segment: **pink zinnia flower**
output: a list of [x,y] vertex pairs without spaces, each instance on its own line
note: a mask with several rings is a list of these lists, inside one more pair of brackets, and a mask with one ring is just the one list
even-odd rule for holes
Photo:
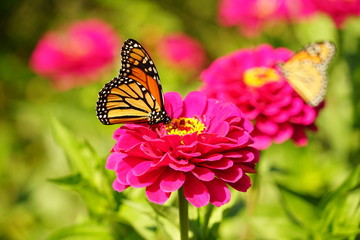
[[345,20],[350,16],[360,16],[360,0],[313,0],[314,4],[315,4],[319,11],[323,12],[331,16],[335,23],[338,28],[342,27]]
[[174,33],[164,37],[159,41],[158,48],[157,52],[161,55],[161,58],[171,66],[182,71],[185,69],[190,70],[195,72],[201,70],[204,66],[207,60],[205,52],[201,44],[196,40],[185,34],[181,33]]
[[255,146],[260,149],[264,149],[268,147],[273,140],[276,143],[281,143],[291,138],[297,145],[302,146],[307,144],[306,129],[315,129],[314,122],[321,107],[313,108],[305,103],[302,99],[292,88],[284,78],[278,69],[277,64],[288,60],[293,54],[290,50],[283,48],[274,49],[269,45],[264,44],[253,50],[240,50],[216,60],[202,73],[201,77],[205,84],[203,90],[211,97],[232,102],[236,104],[248,118],[254,122],[254,130],[253,134],[255,142]]
[[67,89],[75,86],[84,84],[90,81],[97,79],[104,69],[114,62],[119,50],[119,39],[113,29],[104,22],[96,19],[89,19],[91,20],[80,21],[73,24],[63,31],[59,31],[49,32],[44,35],[37,44],[30,59],[30,66],[37,74],[42,75],[51,79],[56,87],[60,89]]
[[246,191],[251,185],[250,179],[246,173],[255,173],[255,164],[258,160],[259,151],[249,145],[253,143],[250,133],[253,128],[251,124],[243,115],[235,105],[228,103],[222,103],[213,99],[207,99],[205,95],[199,92],[192,92],[183,101],[178,93],[169,93],[165,94],[166,111],[173,120],[169,125],[160,124],[149,127],[149,125],[131,124],[124,125],[115,131],[114,136],[116,143],[107,161],[107,168],[115,171],[117,176],[112,188],[120,192],[131,186],[135,188],[146,188],[147,198],[152,202],[159,204],[166,202],[172,193],[182,187],[186,199],[194,206],[201,207],[210,203],[216,206],[220,206],[227,203],[230,199],[230,193],[229,186],[239,191]]
[[219,20],[222,25],[227,26],[239,26],[242,33],[246,36],[254,36],[258,34],[264,26],[274,24],[281,22],[293,22],[307,17],[313,14],[315,10],[311,0],[254,0],[250,1],[246,0],[221,0],[219,7]]

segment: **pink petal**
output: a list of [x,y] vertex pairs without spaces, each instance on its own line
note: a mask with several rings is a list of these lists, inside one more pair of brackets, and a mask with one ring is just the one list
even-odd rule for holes
[[216,124],[211,125],[207,130],[207,132],[211,133],[215,133],[219,135],[220,136],[226,136],[229,130],[229,124],[227,122],[223,121],[224,122],[219,122]]
[[207,153],[215,149],[217,149],[221,148],[220,146],[216,145],[215,145],[204,143],[199,142],[197,145],[197,149],[198,151],[203,153]]
[[[143,158],[148,159],[159,159],[160,157],[163,153],[160,149],[156,147],[156,143],[154,142],[158,142],[159,144],[159,141],[154,141],[148,140],[138,145],[134,146],[136,147],[140,146],[140,151],[136,150],[135,151],[138,151],[137,155],[138,155]],[[134,151],[134,149],[133,147],[130,151]],[[161,144],[162,146],[162,140],[161,143],[159,145]]]
[[289,113],[289,115],[293,116],[299,114],[305,104],[303,100],[299,97],[294,97],[293,101],[292,102],[291,107],[287,110]]
[[129,172],[127,176],[127,180],[131,186],[135,188],[139,188],[148,186],[152,184],[159,179],[164,169],[162,168],[160,168],[144,174],[140,176],[135,176],[132,171]]
[[263,135],[264,136],[259,135],[258,136],[254,136],[253,138],[254,142],[252,145],[254,147],[260,150],[262,150],[268,148],[271,144],[271,138],[267,136]]
[[195,150],[195,147],[197,143],[198,134],[199,133],[195,132],[191,134],[187,134],[181,138],[183,139],[182,140],[185,146],[186,145],[193,146]]
[[[224,158],[220,161],[208,162],[203,162],[202,161],[201,166],[204,167],[212,169],[228,169],[228,168],[233,166],[233,161],[229,159]],[[200,166],[200,163],[199,164]]]
[[[193,159],[193,158],[201,156],[201,153],[199,152],[189,152],[191,153],[184,152],[180,150],[180,148],[179,146],[177,153],[177,155],[176,153],[178,159],[182,159],[186,160]],[[194,149],[195,151],[195,146]]]
[[175,149],[180,145],[181,141],[181,137],[178,135],[166,135],[168,136],[163,136],[162,138],[169,147],[171,149]]
[[[130,172],[132,168],[136,166],[137,162],[133,161],[126,161],[123,159],[124,160],[120,161],[117,163],[115,171],[116,171],[116,175],[119,181],[124,184],[129,184],[127,177],[128,173]],[[133,158],[129,158],[130,160]]]
[[184,110],[183,115],[184,117],[188,117],[201,116],[203,113],[205,109],[206,105],[206,97],[203,93],[194,91],[196,92],[190,92],[186,97],[184,100]]
[[[228,120],[231,118],[240,116],[241,114],[238,107],[237,107],[233,104],[229,102],[225,102],[227,103],[223,103],[220,107],[219,105],[219,109],[215,109],[217,110],[216,114],[217,116],[216,120],[221,121]],[[213,114],[214,116],[214,113]]]
[[121,192],[130,186],[128,185],[126,185],[122,184],[116,180],[114,180],[113,185],[112,184],[113,189],[119,192]]
[[241,151],[242,155],[241,160],[241,162],[252,162],[258,158],[259,156],[259,151],[256,150],[256,149],[249,147],[250,148],[242,149]]
[[[216,112],[215,108],[216,109],[218,108],[217,103],[218,100],[210,98],[210,99],[207,100],[207,106],[203,114],[205,117],[205,119],[202,119],[206,122],[204,123],[209,123],[210,118],[214,118],[214,113],[216,113]],[[210,125],[208,124],[207,124],[205,125]]]
[[193,170],[195,167],[195,165],[191,163],[178,161],[177,162],[171,163],[170,162],[169,167],[176,171],[188,172]]
[[171,194],[171,192],[164,192],[164,191],[160,189],[159,184],[158,182],[155,183],[147,187],[146,188],[146,195],[149,200],[150,201],[157,204],[162,204],[166,202],[169,198]]
[[138,176],[142,175],[148,171],[152,165],[152,162],[150,161],[144,161],[138,164],[133,168],[132,167],[132,172],[134,176]]
[[290,124],[286,123],[279,125],[279,130],[275,136],[274,137],[274,142],[277,143],[281,143],[289,139],[290,139],[293,134],[293,128]]
[[248,162],[240,163],[236,163],[236,165],[237,165],[242,169],[244,173],[256,173],[255,167],[255,163],[259,161],[255,160],[253,162],[247,163]]
[[242,153],[233,151],[234,152],[226,152],[224,155],[224,157],[231,158],[239,158],[243,156]]
[[223,155],[218,153],[214,153],[216,154],[211,154],[207,156],[199,158],[195,158],[191,161],[195,163],[196,162],[212,161],[217,161],[223,158]]
[[294,123],[304,125],[308,125],[314,122],[314,121],[316,117],[316,113],[315,109],[311,107],[306,105],[303,109],[301,113],[297,116],[292,117],[291,120]]
[[248,119],[244,117],[242,120],[242,124],[244,129],[245,130],[250,133],[253,131],[254,127],[252,123]]
[[150,144],[151,148],[156,150],[156,155],[166,152],[170,152],[171,150],[171,148],[167,142],[163,139],[155,139],[157,140],[152,139],[152,140],[148,142]]
[[262,112],[262,114],[269,116],[272,116],[278,113],[279,113],[280,109],[281,110],[277,104],[269,104]]
[[182,186],[185,181],[185,175],[183,172],[175,171],[168,171],[162,175],[162,179],[160,182],[160,189],[165,192],[172,192],[177,190]]
[[111,153],[107,159],[106,164],[106,168],[110,170],[115,170],[116,164],[121,160],[122,160],[123,157],[127,155],[125,154],[116,152],[112,152],[114,153]]
[[227,182],[231,182],[233,183],[237,181],[243,176],[243,172],[241,168],[237,165],[235,165],[230,168],[225,170],[219,170],[215,171],[216,176],[222,180]]
[[124,149],[124,150],[132,148],[132,147],[140,142],[140,139],[134,135],[132,134],[124,134],[120,136],[119,135],[116,145],[117,149]]
[[[144,147],[144,144],[148,144],[146,143],[140,143],[135,145],[129,149],[119,150],[115,150],[117,151],[124,152],[128,155],[132,157],[133,159],[137,159],[136,162],[143,160],[141,159],[146,159],[150,160],[156,156],[151,152],[149,150],[146,152],[143,151]],[[150,155],[150,156],[148,155],[149,153]]]
[[193,173],[195,177],[202,181],[210,181],[214,179],[215,175],[213,171],[207,168],[199,167],[195,167],[191,172]]
[[257,122],[256,121],[256,126],[258,129],[260,131],[266,134],[271,135],[275,134],[278,130],[278,125],[275,123],[270,121],[270,120],[263,118],[259,118]]
[[148,125],[131,124],[127,124],[122,127],[129,129],[130,131],[131,129],[131,134],[136,135],[143,139],[147,140],[148,139],[153,139],[157,138],[157,134],[148,127]]
[[166,110],[169,116],[173,118],[178,118],[181,116],[183,109],[183,102],[181,97],[179,93],[175,92],[169,92],[164,95],[165,107]]
[[196,207],[200,207],[204,206],[208,204],[210,199],[210,195],[205,185],[191,174],[187,174],[186,176],[186,180],[183,186],[184,188],[184,195],[185,197],[190,203]]
[[[200,152],[196,151],[196,147],[197,143],[195,138],[193,142],[187,142],[189,143],[181,142],[183,143],[179,145],[176,150],[185,153],[191,154],[195,152],[198,154],[202,154]],[[182,139],[186,138],[184,137],[188,137],[191,135],[185,135]]]
[[248,145],[250,141],[251,143],[252,141],[250,134],[248,132],[244,132],[243,135],[238,137],[237,140],[237,144],[240,146]]
[[117,141],[118,138],[124,134],[128,133],[127,132],[126,128],[122,127],[119,128],[114,131],[113,138]]
[[237,139],[238,142],[242,142],[244,143],[248,141],[249,139],[249,133],[243,130],[244,129],[235,125],[234,125],[232,126],[231,127],[229,133],[225,136],[232,139]]
[[302,122],[303,125],[308,125],[314,122],[317,114],[316,113],[315,109],[311,107],[307,106],[309,107],[303,112],[305,112]]
[[248,176],[244,174],[242,178],[238,181],[234,183],[227,183],[236,190],[244,192],[246,192],[251,185],[251,181],[249,176],[248,178]]
[[296,128],[292,137],[292,140],[297,144],[295,145],[302,146],[306,146],[308,144],[308,140],[304,130],[303,129],[299,127],[300,128]]
[[210,201],[214,206],[218,207],[223,205],[229,202],[231,197],[231,193],[228,187],[224,182],[220,180],[215,178],[210,182],[204,182],[205,185],[209,192],[210,196]]
[[155,168],[157,168],[167,166],[172,162],[176,161],[177,160],[168,153],[166,153],[162,158],[158,160],[154,160],[152,163],[152,167]]
[[271,117],[271,120],[277,123],[282,123],[288,121],[290,117],[290,115],[288,111],[284,111],[280,112],[280,113],[276,115]]

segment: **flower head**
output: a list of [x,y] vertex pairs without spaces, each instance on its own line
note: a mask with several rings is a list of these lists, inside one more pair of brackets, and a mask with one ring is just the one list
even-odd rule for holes
[[194,39],[185,34],[181,33],[173,33],[162,38],[159,42],[158,51],[162,58],[170,65],[176,68],[181,70],[186,69],[194,71],[198,71],[202,69],[206,61],[206,55],[204,50],[200,43]]
[[205,95],[200,92],[192,92],[183,101],[178,93],[165,93],[166,110],[173,121],[166,125],[160,124],[152,126],[135,124],[126,124],[115,131],[114,136],[116,143],[107,161],[107,168],[115,171],[117,177],[113,184],[114,189],[120,192],[130,186],[137,188],[145,187],[147,197],[150,201],[160,204],[166,202],[172,193],[182,187],[186,199],[194,206],[201,207],[210,203],[216,206],[220,206],[227,203],[230,199],[229,185],[239,191],[246,191],[251,185],[250,179],[246,173],[255,173],[255,164],[258,160],[259,151],[249,145],[253,143],[250,133],[253,128],[251,124],[243,115],[235,105],[228,103],[223,103],[213,99],[207,99]]
[[307,17],[313,14],[315,10],[311,0],[295,0],[291,1],[283,0],[256,0],[252,1],[242,0],[221,0],[219,7],[219,20],[222,25],[227,26],[239,26],[242,33],[247,36],[253,36],[258,34],[261,29],[267,25],[282,22],[293,22]]
[[38,74],[50,78],[58,89],[66,89],[89,82],[89,80],[94,80],[98,78],[103,69],[113,63],[119,50],[119,40],[113,29],[104,22],[96,19],[88,19],[90,20],[81,21],[74,23],[63,31],[55,31],[46,33],[37,44],[32,54],[30,61],[31,68]]
[[211,97],[232,102],[236,104],[248,118],[254,122],[254,130],[253,134],[255,142],[255,146],[260,149],[266,149],[272,142],[281,143],[288,139],[292,139],[296,144],[302,146],[307,144],[307,138],[305,132],[306,129],[315,129],[314,122],[320,108],[313,108],[306,104],[287,82],[277,68],[277,63],[287,61],[293,54],[291,51],[284,48],[273,49],[270,45],[264,44],[253,50],[240,50],[216,60],[202,73],[201,77],[205,84],[203,90]]
[[342,28],[344,21],[350,16],[360,16],[360,0],[313,0],[313,1],[315,5],[321,13],[322,12],[328,14],[333,20],[338,28]]

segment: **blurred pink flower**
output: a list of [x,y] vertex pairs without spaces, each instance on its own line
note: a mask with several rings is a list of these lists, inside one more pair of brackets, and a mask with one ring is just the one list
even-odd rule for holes
[[242,33],[246,36],[256,36],[266,25],[275,24],[279,22],[294,22],[308,17],[314,13],[315,9],[311,0],[254,0],[250,1],[246,0],[220,0],[219,9],[219,20],[222,25],[227,26],[239,26]]
[[160,40],[157,48],[160,56],[165,61],[170,65],[182,71],[186,70],[187,71],[200,71],[204,66],[207,60],[205,52],[201,44],[196,40],[185,34],[181,33],[174,33],[164,37]]
[[254,122],[254,130],[253,134],[256,148],[264,149],[270,146],[271,142],[281,143],[291,138],[297,145],[302,146],[307,144],[306,129],[316,130],[314,123],[320,108],[313,108],[306,104],[296,92],[291,87],[281,74],[277,67],[277,63],[285,61],[291,57],[293,53],[289,50],[284,48],[273,49],[270,45],[264,44],[253,50],[246,49],[240,50],[216,60],[200,75],[205,84],[203,90],[211,97],[232,102],[236,104],[248,118]]
[[360,16],[360,0],[313,0],[314,3],[318,10],[327,14],[331,16],[333,19],[337,27],[340,28],[342,27],[345,20],[350,16]]
[[165,93],[166,111],[173,120],[169,125],[160,124],[149,127],[149,125],[131,124],[124,125],[115,131],[114,136],[116,143],[107,161],[107,168],[116,171],[116,179],[113,184],[113,188],[120,192],[131,186],[135,188],[146,188],[147,198],[152,202],[159,204],[166,202],[172,193],[182,187],[186,198],[193,206],[200,207],[210,203],[216,206],[220,206],[227,203],[230,199],[229,185],[239,191],[245,192],[251,185],[250,179],[246,173],[255,173],[255,164],[258,160],[259,154],[258,150],[250,146],[253,142],[250,133],[253,129],[252,125],[243,115],[236,106],[230,103],[222,103],[213,99],[207,99],[202,92],[191,92],[183,101],[178,93]]
[[104,69],[114,62],[119,50],[119,39],[115,31],[103,21],[94,19],[87,20],[76,22],[63,31],[48,32],[38,42],[32,54],[30,61],[30,66],[37,74],[42,75],[51,79],[56,87],[60,89],[67,89],[79,85],[86,84],[87,82],[96,80]]

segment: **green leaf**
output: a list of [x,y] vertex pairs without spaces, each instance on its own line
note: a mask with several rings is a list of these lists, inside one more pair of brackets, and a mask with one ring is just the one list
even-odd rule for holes
[[109,229],[106,227],[102,226],[92,223],[87,223],[85,224],[75,225],[68,227],[63,228],[58,230],[50,235],[47,239],[48,240],[80,240],[78,239],[87,240],[99,240],[97,239],[106,240],[112,240],[114,239],[110,233]]
[[62,147],[66,154],[68,158],[70,167],[75,171],[80,173],[84,178],[91,180],[95,174],[94,169],[95,164],[94,163],[94,159],[96,162],[96,158],[93,153],[88,147],[88,145],[82,142],[77,139],[58,121],[54,118],[52,118],[51,125],[53,134],[58,144]]
[[168,206],[151,203],[149,203],[152,208],[158,215],[163,217],[176,226],[178,226],[179,222],[178,221],[178,209],[172,206]]
[[68,158],[69,165],[71,166],[73,172],[71,175],[61,178],[51,180],[52,182],[63,185],[78,192],[85,201],[91,213],[100,217],[111,210],[111,209],[116,210],[119,203],[119,199],[115,199],[114,192],[111,187],[112,185],[112,180],[109,172],[105,170],[105,161],[103,161],[98,157],[93,149],[87,142],[79,140],[68,130],[54,118],[52,120],[52,128],[54,136],[56,140],[65,152]]
[[314,203],[314,201],[311,197],[294,192],[289,189],[281,184],[277,184],[278,187],[282,195],[282,204],[285,211],[291,221],[296,225],[311,233],[314,231],[314,225],[319,219],[319,211],[317,207]]
[[122,220],[124,222],[130,225],[145,239],[178,239],[179,235],[179,231],[178,226],[173,222],[177,223],[178,221],[177,217],[171,221],[164,217],[155,213],[147,207],[149,206],[147,202],[144,202],[143,204],[132,201],[124,200],[119,212],[119,216]]
[[82,180],[82,178],[80,174],[73,174],[71,175],[70,175],[63,177],[51,179],[49,179],[49,181],[60,185],[67,185],[71,186],[80,184]]
[[354,238],[360,233],[359,225],[360,227],[360,165],[358,165],[350,174],[343,184],[339,186],[336,190],[328,194],[324,199],[321,205],[323,210],[320,225],[321,231],[329,235],[336,236],[341,236],[345,237],[349,239]]

